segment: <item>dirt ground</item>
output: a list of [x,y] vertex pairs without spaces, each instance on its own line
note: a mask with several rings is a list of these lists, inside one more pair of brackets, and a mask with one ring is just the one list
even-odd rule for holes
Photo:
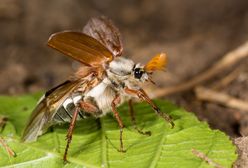
[[[216,1],[202,0],[179,1],[181,0],[167,1],[162,0],[152,1],[146,0],[140,1],[124,0],[126,1],[104,0],[81,1],[61,0],[46,1],[30,0],[23,1],[15,0],[0,0],[0,7],[0,84],[0,94],[16,95],[48,89],[65,80],[73,73],[73,61],[59,53],[47,47],[46,42],[49,36],[55,32],[70,29],[81,30],[89,18],[93,16],[105,15],[112,19],[119,28],[122,34],[124,45],[124,56],[130,57],[136,61],[144,63],[154,55],[160,52],[166,52],[169,58],[167,73],[157,73],[155,79],[160,88],[178,84],[190,79],[208,69],[228,52],[243,44],[248,38],[248,0],[220,0]],[[208,122],[212,128],[219,129],[225,132],[232,138],[248,135],[248,115],[242,110],[234,109],[221,105],[198,100],[195,95],[193,90],[164,97],[193,112],[201,119]],[[238,64],[227,69],[205,83],[204,86],[210,87],[233,70],[238,68],[238,73],[232,81],[218,90],[248,102],[248,60],[244,60]],[[240,163],[237,167],[241,167],[245,163]]]

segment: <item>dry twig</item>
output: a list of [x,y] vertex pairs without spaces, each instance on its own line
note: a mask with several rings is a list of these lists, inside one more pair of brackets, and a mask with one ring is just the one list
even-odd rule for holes
[[222,166],[216,163],[209,158],[203,153],[199,151],[195,150],[197,149],[192,149],[192,153],[197,157],[203,160],[209,164],[210,165],[216,168],[224,168]]
[[9,155],[9,156],[14,157],[16,156],[15,152],[9,147],[2,137],[0,137],[0,143],[7,152]]
[[218,103],[223,105],[227,107],[233,108],[245,111],[248,111],[248,102],[241,100],[224,93],[217,92],[211,89],[209,89],[202,87],[197,87],[195,90],[196,96],[198,99],[213,102]]
[[232,71],[224,77],[219,80],[213,83],[215,84],[211,87],[211,88],[215,90],[217,90],[226,86],[236,79],[239,75],[242,70],[242,67],[238,66],[237,68]]
[[[3,146],[4,150],[5,149],[9,155],[10,156],[14,157],[15,156],[16,156],[15,152],[9,147],[1,136],[0,137],[0,145]],[[8,119],[6,117],[2,116],[0,116],[0,127],[2,132],[4,128]]]
[[191,89],[197,85],[198,85],[208,80],[226,69],[227,69],[241,61],[243,59],[248,57],[248,42],[245,43],[236,49],[228,53],[220,60],[210,68],[204,72],[196,76],[192,79],[188,81],[180,83],[180,84],[173,86],[160,89],[157,90],[152,93],[151,97],[160,97],[172,94],[179,92],[182,92]]

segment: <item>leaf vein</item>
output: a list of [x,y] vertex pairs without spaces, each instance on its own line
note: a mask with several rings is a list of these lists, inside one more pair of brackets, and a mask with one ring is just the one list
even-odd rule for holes
[[104,121],[103,123],[102,119],[100,119],[101,127],[101,133],[102,145],[101,143],[102,147],[102,151],[101,153],[102,157],[102,161],[101,165],[102,164],[101,166],[105,168],[110,167],[108,166],[107,151],[107,144],[106,140],[105,133],[106,132],[104,126]]
[[[167,134],[166,131],[163,131],[163,133],[161,139],[157,148],[157,150],[152,158],[151,156],[152,159],[152,161],[151,164],[147,167],[151,168],[155,168],[156,166],[162,151],[163,145],[164,142]],[[163,126],[162,128],[164,128]]]

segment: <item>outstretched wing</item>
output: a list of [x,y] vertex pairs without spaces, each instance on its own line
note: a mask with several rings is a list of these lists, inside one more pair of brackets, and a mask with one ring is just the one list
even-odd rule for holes
[[79,61],[84,64],[89,66],[96,67],[102,66],[102,65],[111,61],[112,61],[113,57],[112,53],[102,44],[92,37],[81,32],[65,31],[57,33],[51,35],[49,39],[47,44],[51,47],[76,60]]
[[104,45],[110,51],[111,51],[114,56],[119,56],[122,54],[123,48],[120,33],[117,27],[113,24],[111,20],[103,16],[101,17],[95,17],[90,19],[83,29],[83,33],[84,33],[96,39]]
[[75,90],[81,83],[79,82],[69,81],[67,81],[50,90],[43,96],[31,115],[29,120],[23,133],[22,139],[24,142],[28,142],[35,141],[39,135],[41,135],[45,129],[52,125],[51,121],[56,112],[57,108],[61,105],[71,92]]

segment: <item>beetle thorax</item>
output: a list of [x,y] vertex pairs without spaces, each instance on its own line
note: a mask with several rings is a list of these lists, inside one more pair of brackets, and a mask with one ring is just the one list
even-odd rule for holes
[[129,59],[121,57],[119,57],[115,58],[111,63],[110,61],[109,67],[109,71],[116,75],[121,76],[126,76],[130,74],[131,74],[132,70],[134,66],[135,65],[133,61]]
[[132,81],[136,83],[136,81],[133,77],[132,72],[133,74],[133,69],[135,65],[135,63],[131,60],[126,58],[120,57],[116,57],[109,65],[109,69],[108,67],[107,73],[108,77],[113,84],[117,86],[115,87],[122,87],[125,85],[129,85],[128,83],[132,82]]

